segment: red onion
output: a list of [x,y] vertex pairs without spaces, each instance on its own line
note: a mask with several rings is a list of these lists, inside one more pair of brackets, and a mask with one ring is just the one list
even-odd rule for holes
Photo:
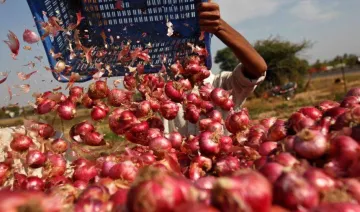
[[299,161],[292,155],[289,153],[283,152],[281,153],[280,153],[274,157],[274,161],[286,167],[293,167],[294,165],[299,163]]
[[260,122],[261,125],[265,127],[265,129],[269,129],[270,128],[276,123],[277,119],[278,118],[272,117],[270,118],[262,119]]
[[330,141],[330,148],[329,153],[332,158],[336,158],[338,162],[342,165],[347,166],[349,165],[358,157],[359,147],[358,143],[350,137],[346,136],[337,136]]
[[105,161],[102,166],[101,171],[101,176],[106,177],[108,177],[110,175],[110,171],[113,166],[117,164],[116,161]]
[[318,205],[319,201],[318,193],[314,187],[310,184],[302,177],[297,174],[292,172],[283,173],[274,184],[274,203],[278,204],[287,208],[291,210],[296,210],[301,208],[310,209]]
[[200,152],[204,155],[208,155],[210,156],[218,154],[220,151],[220,147],[218,135],[215,133],[204,131],[206,132],[202,132],[199,137],[199,142]]
[[109,93],[109,88],[108,90],[107,82],[103,81],[97,81],[91,84],[90,84],[88,92],[89,97],[94,100],[101,99],[103,99],[107,97]]
[[107,98],[108,98],[108,104],[115,107],[119,107],[126,104],[130,101],[131,95],[133,93],[123,90],[118,89],[114,89],[110,91]]
[[305,107],[303,108],[302,108],[297,112],[301,113],[306,116],[316,121],[320,119],[322,116],[322,112],[316,108],[314,107]]
[[71,128],[69,133],[72,140],[79,142],[80,141],[80,137],[78,136],[83,136],[89,133],[94,131],[95,129],[95,128],[92,124],[87,121],[85,121],[75,125]]
[[189,104],[187,106],[186,104],[184,115],[184,119],[189,121],[191,123],[195,124],[199,121],[200,115],[200,111],[201,113],[200,109],[198,109],[195,105]]
[[258,149],[261,143],[262,143],[266,136],[266,130],[264,126],[262,125],[254,125],[249,129],[249,133],[245,142],[246,145],[253,148]]
[[275,124],[268,130],[267,139],[267,140],[272,141],[279,141],[283,139],[287,136],[287,130],[284,124]]
[[210,83],[206,83],[206,84],[200,87],[199,92],[202,99],[206,101],[210,101],[210,97],[211,93],[212,92],[214,88]]
[[144,153],[146,154],[142,154],[139,158],[138,156],[138,160],[140,164],[141,165],[150,165],[154,163],[155,163],[156,160],[155,155],[148,153]]
[[173,102],[168,100],[169,101],[166,101],[161,103],[160,112],[163,117],[168,120],[172,120],[176,118],[177,115],[179,110],[179,106],[177,104]]
[[220,151],[223,153],[230,153],[233,147],[233,141],[231,137],[227,136],[222,136],[219,140],[220,147]]
[[332,159],[331,161],[325,164],[323,169],[326,173],[327,174],[332,177],[344,177],[347,173],[347,168],[349,167],[343,167],[336,159]]
[[312,209],[313,212],[341,212],[339,211],[348,212],[353,212],[360,211],[360,205],[353,203],[326,203],[319,205],[319,206]]
[[236,171],[240,169],[240,162],[238,158],[231,156],[226,156],[221,158],[216,161],[214,170],[218,177],[219,176],[229,176],[231,175]]
[[162,131],[161,131],[157,128],[151,128],[147,131],[146,138],[146,143],[144,144],[149,145],[149,142],[154,139],[159,137],[163,137],[163,135]]
[[8,178],[10,174],[11,168],[11,167],[3,162],[0,162],[0,186],[3,186],[6,181]]
[[334,188],[335,186],[335,181],[330,176],[326,175],[323,171],[319,169],[311,168],[312,169],[308,169],[304,174],[305,179],[307,179],[307,181],[319,191],[327,191]]
[[259,151],[260,155],[265,156],[267,156],[271,154],[274,154],[277,149],[278,145],[278,143],[276,142],[265,142],[261,144],[260,143]]
[[258,173],[254,171],[248,170],[242,170],[237,173],[232,177],[223,177],[218,179],[213,188],[212,193],[212,202],[215,207],[222,211],[270,211],[272,200],[272,190],[271,185],[265,177]]
[[74,87],[70,88],[69,92],[69,96],[75,96],[79,98],[81,98],[82,94],[83,96],[84,91],[83,87],[76,86],[72,86]]
[[95,105],[94,101],[89,97],[87,93],[83,95],[81,102],[84,107],[90,109]]
[[335,107],[333,108],[332,108],[326,111],[323,115],[323,117],[330,117],[335,120],[341,115],[347,111],[347,109],[340,107]]
[[160,155],[160,156],[170,151],[172,147],[170,141],[164,137],[158,137],[151,140],[150,139],[149,146],[151,150],[153,150],[156,155]]
[[189,79],[180,79],[178,82],[180,83],[181,87],[183,90],[184,91],[189,91],[193,89],[193,87]]
[[355,96],[360,97],[360,88],[358,87],[354,88],[351,89],[351,91],[350,89],[346,95],[346,97],[353,96]]
[[127,197],[127,210],[135,212],[150,211],[174,211],[177,207],[186,202],[194,202],[194,197],[191,193],[192,186],[188,181],[172,173],[168,173],[168,172],[162,169],[155,169],[152,167],[148,167],[143,170],[140,174],[138,178],[137,183],[132,185]]
[[39,104],[38,102],[36,110],[39,115],[47,114],[48,113],[52,111],[56,105],[56,102],[52,100],[48,99],[46,99],[42,100]]
[[11,149],[15,151],[20,152],[26,151],[34,144],[31,138],[25,135],[19,134],[13,134],[13,139],[10,144]]
[[174,132],[170,133],[167,137],[167,139],[171,142],[172,148],[179,149],[181,147],[183,140],[183,139],[182,135],[178,132]]
[[341,105],[337,102],[328,100],[323,100],[325,101],[320,102],[317,107],[322,111],[325,112],[333,108],[339,107]]
[[23,40],[27,43],[32,44],[36,43],[40,41],[40,36],[34,32],[28,29],[25,29],[24,33],[23,34]]
[[327,149],[327,140],[326,138],[321,132],[307,129],[306,129],[302,131],[296,136],[294,143],[294,149],[296,153],[303,157],[307,159],[314,159],[318,158],[322,156],[326,153]]
[[91,116],[92,120],[97,121],[103,120],[103,119],[107,117],[107,113],[106,110],[103,109],[103,108],[96,106],[94,107],[93,108],[91,112]]
[[178,82],[170,81],[166,83],[165,88],[165,94],[173,101],[179,103],[183,101],[184,97],[184,95],[182,85]]
[[22,183],[22,187],[24,190],[33,191],[43,191],[45,189],[45,185],[43,180],[41,178],[32,176],[34,177],[29,177]]
[[107,188],[101,185],[92,185],[88,187],[80,194],[77,201],[86,200],[90,199],[93,200],[99,200],[103,202],[106,202],[109,198],[110,195],[109,194]]
[[199,136],[189,136],[186,140],[183,146],[183,147],[187,152],[195,154],[198,153],[199,149],[200,149],[199,144]]
[[292,115],[289,120],[289,125],[295,132],[299,132],[304,129],[308,128],[314,125],[315,123],[316,122],[312,119],[307,117],[301,113],[299,113],[297,112]]
[[109,176],[113,179],[119,179],[131,182],[135,179],[136,175],[137,175],[138,169],[134,163],[130,161],[123,161],[125,162],[121,162],[115,165],[110,169]]
[[249,115],[247,109],[243,109],[238,112],[232,114],[227,117],[225,124],[228,131],[234,134],[235,134],[248,128],[248,127],[250,120]]
[[344,183],[343,188],[345,188],[350,195],[358,202],[360,201],[360,183],[358,179],[350,178],[346,178],[348,179],[344,179],[343,182]]
[[124,76],[123,84],[125,88],[126,89],[130,91],[133,91],[136,87],[137,84],[136,79],[132,74],[128,74]]
[[358,106],[359,106],[360,102],[360,97],[356,96],[348,96],[350,97],[345,97],[341,103],[341,105],[340,106],[344,108],[352,108]]
[[192,104],[198,107],[201,105],[202,99],[201,101],[200,96],[194,93],[190,93],[186,95],[186,100],[187,104]]
[[148,119],[147,120],[148,123],[150,128],[156,128],[160,130],[160,131],[164,131],[165,129],[163,121],[158,117],[154,116],[155,117],[152,117]]
[[62,185],[69,184],[71,183],[70,179],[66,178],[68,177],[62,176],[54,176],[56,177],[52,177],[46,180],[46,187],[47,189],[51,189],[57,186]]
[[46,157],[43,153],[38,150],[30,150],[27,154],[26,159],[26,163],[29,167],[34,168],[38,168],[42,167],[45,163],[46,159]]
[[207,118],[211,119],[211,120],[216,122],[223,123],[223,120],[222,113],[217,110],[215,110],[211,111],[212,112],[206,114]]
[[202,101],[200,105],[201,110],[202,114],[207,114],[213,111],[214,109],[214,104],[213,106],[212,102],[208,101]]
[[185,212],[183,211],[190,212],[221,212],[215,208],[204,203],[186,203],[175,209],[174,212]]
[[47,139],[51,137],[55,134],[55,130],[54,129],[51,125],[42,123],[39,123],[38,126],[38,135],[44,139]]
[[288,136],[284,139],[283,143],[284,145],[284,149],[289,152],[293,152],[294,150],[294,144],[296,136]]
[[149,129],[149,125],[148,122],[144,121],[145,122],[138,123],[133,125],[128,132],[125,133],[125,136],[127,140],[133,143],[139,144],[142,145],[148,145],[148,141],[147,134]]
[[76,113],[76,108],[75,104],[71,101],[67,100],[68,101],[61,102],[58,107],[57,110],[57,112],[60,118],[64,120],[71,120],[75,117]]
[[76,180],[80,180],[86,182],[88,182],[95,178],[97,176],[98,172],[96,169],[96,167],[92,165],[84,165],[82,166],[76,167],[74,170],[73,178],[76,182]]
[[44,169],[44,175],[49,177],[53,177],[62,175],[65,173],[66,169],[66,162],[64,158],[60,155],[56,154],[52,154],[47,156],[47,160],[46,165]]
[[77,201],[74,208],[74,212],[79,212],[96,211],[107,211],[111,206],[109,202],[104,202],[100,200],[94,199],[82,199],[84,200]]
[[127,195],[129,190],[127,189],[118,189],[110,198],[110,200],[114,205],[115,210],[122,209],[118,207],[124,206],[126,205],[127,199]]
[[81,138],[87,146],[88,145],[93,146],[97,146],[104,145],[105,143],[104,139],[104,135],[97,132],[89,132],[82,136],[81,137]]
[[121,135],[123,134],[132,127],[133,124],[137,122],[137,119],[135,115],[130,111],[123,111],[122,109],[118,109],[114,111],[113,112],[109,117],[109,125],[111,130],[115,133],[119,135]]
[[233,99],[232,97],[228,97],[230,98],[220,106],[221,109],[226,111],[230,111],[235,105],[234,101],[233,103]]
[[171,65],[170,69],[174,75],[178,75],[184,73],[184,69],[182,65],[178,60],[177,62]]
[[230,93],[221,88],[216,88],[211,92],[210,97],[212,102],[217,106],[221,106],[226,103],[230,96]]
[[66,152],[66,149],[67,151],[69,145],[68,145],[67,141],[64,140],[59,138],[60,139],[57,139],[51,142],[51,149],[56,153],[61,153],[59,154]]
[[207,172],[208,172],[211,170],[212,166],[212,160],[209,158],[201,156],[196,156],[192,161],[189,168],[189,178],[192,180],[197,180],[202,177],[206,176]]
[[281,175],[282,174],[284,170],[284,166],[280,165],[279,163],[271,162],[263,165],[259,170],[270,182],[272,184],[274,184]]
[[80,180],[76,180],[75,182],[74,180],[73,186],[78,189],[81,190],[85,190],[88,185],[88,182],[87,182]]
[[143,101],[139,103],[136,108],[135,114],[137,118],[140,118],[148,116],[151,112],[152,108],[151,106],[151,102],[149,101]]

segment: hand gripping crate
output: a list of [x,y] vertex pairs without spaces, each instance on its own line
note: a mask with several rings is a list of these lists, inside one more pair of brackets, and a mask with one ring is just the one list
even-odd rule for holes
[[[207,33],[202,37],[198,24],[197,9],[196,5],[202,1],[208,0],[123,0],[119,2],[116,0],[27,0],[35,20],[40,36],[44,34],[41,24],[49,17],[58,17],[63,28],[67,28],[71,24],[76,22],[76,13],[80,11],[84,18],[78,28],[79,31],[88,33],[86,38],[81,40],[84,46],[93,48],[92,56],[96,55],[97,51],[106,48],[106,53],[104,57],[100,58],[96,58],[95,62],[110,65],[111,69],[111,76],[107,70],[103,77],[120,76],[124,76],[129,70],[124,65],[118,63],[117,58],[123,44],[130,42],[132,50],[138,47],[149,48],[149,54],[151,58],[151,63],[145,65],[145,73],[156,73],[161,69],[164,62],[163,58],[166,57],[166,65],[170,65],[180,58],[188,53],[189,48],[185,48],[188,42],[198,45],[206,47],[209,54],[206,60],[206,66],[210,69],[212,65],[210,47],[211,35]],[[52,57],[51,51],[62,54],[62,60],[71,67],[71,71],[60,73],[53,73],[54,77],[61,82],[69,82],[69,77],[71,72],[79,73],[82,78],[76,82],[84,82],[92,79],[92,76],[97,69],[94,64],[87,64],[86,60],[80,57],[71,57],[69,47],[69,42],[73,42],[70,36],[73,32],[63,32],[63,31],[54,36],[49,36],[44,39],[43,43],[48,59],[51,68],[53,69],[58,61]],[[173,26],[174,32],[172,36],[168,36],[168,27],[167,25],[170,21]]]

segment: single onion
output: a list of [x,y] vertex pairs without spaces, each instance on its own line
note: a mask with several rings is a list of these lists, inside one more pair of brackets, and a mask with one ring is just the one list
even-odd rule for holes
[[215,207],[222,211],[270,211],[271,206],[272,202],[272,189],[271,185],[267,179],[260,174],[254,171],[250,170],[241,170],[233,175],[232,177],[224,177],[218,178],[216,182],[212,191],[212,198],[211,196],[212,203]]
[[123,105],[125,105],[130,101],[131,95],[129,95],[133,93],[124,90],[116,89],[112,89],[109,93],[107,99],[108,97],[108,104],[115,107],[119,107]]
[[26,163],[29,167],[34,168],[38,168],[42,167],[45,163],[46,159],[46,157],[43,153],[38,150],[30,150],[27,154],[26,159]]
[[59,138],[60,139],[57,139],[51,142],[51,149],[56,153],[61,153],[59,154],[66,152],[66,149],[67,151],[69,145],[68,145],[67,141],[64,140]]
[[68,101],[62,102],[60,103],[57,109],[57,112],[60,118],[64,120],[71,120],[75,117],[76,113],[76,106],[72,101],[66,100]]
[[309,130],[310,129],[305,129],[299,133],[296,137],[294,143],[294,149],[296,153],[303,157],[307,159],[314,159],[318,158],[322,156],[326,153],[327,149],[327,140],[325,136],[319,131]]
[[117,164],[112,167],[109,172],[109,177],[111,177],[113,179],[118,179],[125,180],[131,182],[135,179],[136,175],[137,175],[138,169],[134,163],[130,161],[125,161]]
[[183,140],[183,139],[182,135],[178,132],[171,132],[167,137],[167,138],[171,143],[173,148],[178,149],[181,147]]
[[55,108],[56,104],[56,102],[50,99],[43,99],[42,101],[37,104],[36,112],[40,115],[46,114],[50,112]]
[[274,154],[277,149],[278,145],[278,143],[276,142],[265,142],[261,144],[260,143],[259,151],[260,155],[265,156],[267,156],[271,154]]
[[248,127],[250,120],[249,115],[247,109],[243,109],[238,112],[232,114],[228,116],[225,122],[226,127],[228,131],[234,134],[235,134],[248,128]]
[[205,131],[206,132],[202,132],[199,137],[199,143],[200,151],[203,155],[207,155],[211,156],[212,155],[216,155],[220,152],[220,148],[219,139],[216,133],[209,132]]
[[75,86],[73,86],[69,91],[69,96],[74,96],[78,98],[79,99],[81,98],[84,92],[84,91],[83,87]]
[[215,164],[214,170],[218,177],[219,176],[229,176],[233,174],[235,172],[240,169],[240,162],[238,158],[231,156],[226,156],[217,160]]
[[93,146],[97,146],[104,145],[105,143],[104,139],[104,135],[100,133],[96,132],[88,132],[90,133],[86,133],[83,137],[82,135],[81,138],[87,146],[88,145]]
[[156,155],[160,155],[160,156],[170,151],[172,147],[171,142],[167,139],[164,137],[158,137],[151,140],[150,139],[149,146],[151,150],[153,150]]
[[44,175],[49,177],[53,177],[60,176],[64,174],[66,170],[66,162],[62,155],[56,154],[51,154],[47,156],[47,161],[44,168]]
[[325,112],[333,108],[339,107],[341,105],[337,102],[328,100],[323,100],[325,101],[320,102],[317,107],[322,111]]
[[20,152],[26,151],[34,144],[31,138],[25,135],[19,134],[13,134],[13,139],[10,144],[11,149],[15,151]]
[[133,91],[136,87],[137,84],[136,79],[132,74],[128,74],[124,76],[123,84],[125,88],[126,89],[130,91]]
[[193,180],[197,180],[202,177],[206,176],[207,172],[208,172],[211,170],[212,166],[212,160],[209,158],[202,156],[198,156],[194,157],[190,164],[188,174],[189,179]]
[[97,176],[98,172],[95,166],[91,165],[85,165],[74,168],[74,172],[73,177],[74,181],[79,180],[86,182],[88,182],[95,178]]
[[161,103],[160,112],[163,117],[168,120],[172,120],[176,118],[177,115],[179,110],[179,106],[175,103],[169,100]]
[[354,88],[351,89],[351,91],[350,89],[346,95],[346,97],[353,96],[360,97],[360,88],[358,87]]
[[27,43],[32,44],[36,43],[40,41],[40,36],[34,32],[28,29],[25,29],[24,33],[23,34],[23,40]]
[[284,166],[274,162],[271,162],[264,164],[259,170],[272,184],[276,182],[279,177],[280,177],[284,170]]
[[95,128],[90,122],[86,121],[79,123],[75,125],[71,128],[69,133],[72,140],[79,142],[80,140],[80,136],[84,136],[89,133],[94,131],[95,129]]
[[305,107],[303,108],[302,108],[297,112],[301,113],[306,116],[316,121],[320,119],[322,116],[322,112],[316,108],[314,107]]
[[22,187],[22,189],[30,191],[43,191],[45,189],[45,185],[44,180],[38,177],[32,176],[33,177],[29,177],[23,182]]
[[206,101],[210,101],[210,97],[211,93],[212,92],[214,88],[210,83],[206,83],[206,84],[200,87],[199,92],[202,99]]
[[137,121],[137,119],[135,115],[130,111],[124,111],[121,109],[116,109],[109,117],[109,125],[111,130],[115,133],[119,135],[123,135],[124,133],[132,127],[132,125],[136,123]]
[[230,96],[230,93],[221,88],[216,88],[211,92],[210,96],[211,100],[215,105],[220,106],[224,105],[226,103]]
[[335,180],[330,177],[331,176],[326,175],[323,171],[319,169],[311,168],[312,169],[308,169],[304,174],[305,179],[307,179],[307,181],[319,191],[327,191],[334,188],[335,186]]
[[200,111],[201,113],[200,109],[198,109],[195,105],[189,104],[187,106],[186,104],[184,115],[184,119],[189,121],[190,123],[195,124],[199,121],[200,117]]
[[173,101],[178,103],[182,102],[184,98],[184,94],[182,86],[179,82],[170,81],[166,83],[165,88],[165,94]]
[[91,112],[91,116],[92,120],[97,121],[99,121],[105,119],[107,117],[107,113],[106,110],[103,109],[103,108],[96,106],[94,107],[93,108]]
[[351,164],[358,156],[359,148],[360,148],[358,143],[350,137],[346,136],[337,136],[330,141],[330,148],[329,153],[332,158],[336,158],[338,162],[342,165],[347,166]]
[[8,178],[10,174],[11,168],[10,166],[3,162],[0,162],[0,186],[3,186],[6,181]]
[[106,98],[108,96],[109,92],[108,86],[106,81],[97,81],[93,83],[89,86],[88,93],[89,97],[94,100]]
[[88,94],[87,93],[83,95],[81,102],[84,107],[90,109],[95,105],[94,101],[90,98]]

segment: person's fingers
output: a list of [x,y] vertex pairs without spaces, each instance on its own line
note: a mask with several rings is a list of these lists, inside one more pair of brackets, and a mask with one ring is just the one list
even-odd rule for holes
[[208,26],[200,26],[200,30],[206,32],[212,33],[218,31],[218,27]]
[[199,18],[202,19],[206,19],[215,20],[220,18],[220,12],[218,11],[207,11],[203,12],[200,12],[199,14]]
[[203,2],[205,3],[200,3],[198,6],[198,11],[206,11],[219,10],[219,5],[215,3],[211,2],[210,3],[208,2]]
[[200,26],[216,26],[220,24],[220,22],[216,20],[215,21],[211,20],[200,20],[199,23]]

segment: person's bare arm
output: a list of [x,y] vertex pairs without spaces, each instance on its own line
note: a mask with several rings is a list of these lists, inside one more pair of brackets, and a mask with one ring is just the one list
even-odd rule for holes
[[225,44],[230,48],[239,60],[243,65],[244,74],[250,78],[258,78],[262,76],[267,69],[267,66],[265,61],[246,39],[238,32],[222,19],[221,18],[219,5],[215,3],[211,2],[201,3],[198,8],[199,12],[199,22],[201,30],[207,32],[211,33],[215,35]]

